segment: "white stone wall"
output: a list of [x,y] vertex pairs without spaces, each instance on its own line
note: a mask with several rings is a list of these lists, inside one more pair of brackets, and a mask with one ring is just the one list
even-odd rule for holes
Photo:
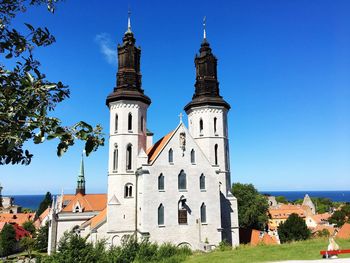
[[[192,249],[198,249],[202,247],[202,243],[208,240],[210,244],[217,245],[221,240],[221,220],[220,205],[219,184],[218,177],[215,171],[217,167],[212,167],[206,157],[182,124],[158,157],[151,166],[144,166],[143,169],[148,170],[150,174],[144,174],[140,180],[139,199],[139,203],[138,208],[141,213],[138,225],[140,232],[149,232],[151,241],[160,242],[171,242],[175,244],[187,243],[191,245]],[[187,200],[186,203],[192,212],[188,214],[188,222],[185,226],[178,223],[178,202],[183,195]],[[187,191],[178,190],[178,175],[183,169],[187,176]],[[158,226],[158,207],[162,203],[164,207],[164,226]],[[200,207],[204,201],[206,207],[207,223],[200,224]],[[180,149],[179,136],[180,132],[185,132],[186,136],[186,148],[184,152]],[[165,180],[165,191],[158,191],[158,176],[163,173]],[[205,175],[206,190],[200,190],[199,178],[202,173]],[[168,159],[168,152],[171,147],[173,150],[173,164],[169,164]],[[191,163],[190,153],[193,148],[195,151],[195,164]]]

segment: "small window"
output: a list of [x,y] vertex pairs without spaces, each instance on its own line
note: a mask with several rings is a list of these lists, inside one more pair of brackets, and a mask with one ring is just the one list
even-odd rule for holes
[[201,223],[205,223],[207,222],[206,217],[206,207],[205,203],[202,203],[201,207],[200,208],[200,215]]
[[195,164],[195,152],[193,148],[191,151],[190,157],[191,155],[191,163],[194,164]]
[[116,114],[115,119],[115,133],[119,132],[118,131],[118,114]]
[[215,144],[214,149],[214,153],[215,157],[214,155],[215,161],[215,165],[218,165],[218,146],[219,145]]
[[214,134],[218,133],[217,132],[217,119],[215,116],[214,121]]
[[168,154],[168,159],[169,163],[173,163],[173,151],[170,147]]
[[114,150],[113,157],[113,171],[117,171],[118,169],[118,147],[116,146]]
[[133,197],[132,196],[132,184],[129,183],[125,185],[124,193],[124,197],[127,198]]
[[164,190],[164,177],[162,173],[161,173],[158,178],[158,190]]
[[158,225],[164,225],[164,207],[161,203],[158,208]]
[[181,190],[186,190],[187,188],[186,175],[184,171],[182,169],[180,173],[178,176],[178,189]]
[[128,118],[128,130],[131,131],[132,131],[132,115],[133,114],[129,113]]
[[130,143],[127,147],[126,156],[126,168],[127,170],[131,170],[132,168],[132,146]]
[[200,181],[200,190],[205,190],[205,178],[204,174],[201,174],[199,181]]
[[141,124],[140,122],[141,132],[145,131],[144,130],[144,119],[142,115],[141,117]]
[[204,120],[200,119],[199,124],[199,130],[200,134],[203,134],[203,121]]

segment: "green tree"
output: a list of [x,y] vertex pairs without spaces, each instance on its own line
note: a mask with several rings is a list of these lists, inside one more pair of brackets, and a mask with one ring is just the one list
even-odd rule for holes
[[238,206],[238,210],[239,226],[242,228],[251,228],[255,229],[264,230],[265,227],[268,221],[268,202],[266,197],[258,193],[252,184],[248,184],[234,183],[232,189],[233,195],[237,198]]
[[25,22],[25,29],[21,31],[12,27],[12,21],[18,13],[28,11],[34,6],[46,5],[49,11],[53,13],[55,9],[55,4],[60,0],[0,0],[0,54],[2,62],[15,66],[11,69],[0,63],[0,164],[29,164],[33,156],[28,149],[24,149],[24,143],[31,140],[36,144],[42,143],[46,140],[57,138],[59,142],[57,148],[57,155],[61,156],[77,139],[85,141],[86,156],[105,143],[102,134],[102,129],[99,124],[94,128],[85,122],[81,121],[71,126],[62,125],[61,120],[50,115],[57,105],[69,97],[70,92],[67,86],[60,81],[54,82],[47,79],[44,73],[40,72],[40,62],[34,58],[35,48],[48,46],[55,42],[55,38],[45,26],[36,28]]
[[5,225],[0,233],[0,255],[3,256],[7,256],[14,252],[13,251],[15,247],[16,241],[16,236],[14,227],[10,224],[5,224]]
[[37,235],[35,239],[35,249],[38,251],[43,252],[47,251],[48,241],[48,233],[49,227],[47,222],[46,224],[39,229]]
[[26,251],[29,258],[30,259],[31,259],[33,250],[34,248],[35,240],[33,238],[29,237],[25,237],[20,240],[20,246],[22,249]]
[[275,198],[277,202],[277,203],[281,203],[288,204],[288,201],[285,196],[276,196],[276,198]]
[[328,198],[323,198],[317,197],[319,198],[311,198],[316,208],[316,212],[319,213],[325,213],[330,211],[333,206],[333,205],[332,201]]
[[25,222],[22,225],[23,228],[29,232],[31,232],[29,233],[33,236],[31,237],[34,237],[36,233],[36,229],[34,225],[34,222],[30,220]]
[[306,224],[303,218],[299,217],[296,213],[292,213],[285,222],[280,224],[278,227],[278,232],[281,243],[285,243],[286,242],[304,240],[308,239],[311,235],[311,233]]
[[334,224],[335,224],[336,227],[341,227],[346,221],[346,215],[344,211],[342,210],[338,210],[334,212],[328,220],[329,223]]
[[49,207],[52,203],[52,196],[50,192],[47,192],[44,198],[40,204],[38,209],[35,215],[35,219],[36,219]]

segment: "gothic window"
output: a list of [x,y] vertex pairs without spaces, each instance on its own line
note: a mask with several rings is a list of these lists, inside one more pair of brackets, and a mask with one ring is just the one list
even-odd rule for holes
[[117,171],[118,169],[118,148],[116,145],[114,150],[113,157],[113,171]]
[[127,170],[131,170],[132,168],[132,146],[130,143],[127,147],[126,156],[126,168]]
[[201,223],[206,223],[206,207],[205,203],[202,203],[201,207],[200,208],[200,215]]
[[206,186],[205,188],[205,178],[204,174],[201,174],[200,179],[199,177],[200,186],[200,190],[205,190]]
[[186,176],[185,172],[182,169],[180,173],[178,176],[178,189],[181,190],[186,190],[187,187]]
[[168,159],[169,163],[173,163],[173,151],[170,147],[168,154]]
[[158,178],[158,190],[164,190],[164,177],[162,173],[161,173]]
[[187,211],[185,207],[185,203],[186,199],[182,199],[181,201],[181,198],[178,204],[178,223],[181,224],[187,224]]
[[158,208],[158,225],[164,225],[164,207],[161,203]]
[[141,123],[140,124],[141,128],[141,132],[145,131],[144,130],[144,119],[142,115],[141,118]]
[[199,130],[200,134],[203,134],[203,121],[204,120],[200,119],[199,124]]
[[133,114],[129,113],[128,118],[128,130],[131,131],[132,131],[132,115]]
[[214,149],[214,153],[215,157],[214,155],[215,159],[215,165],[218,165],[218,146],[216,143]]
[[129,198],[132,197],[132,184],[129,183],[125,185],[124,192],[124,196],[125,198]]
[[191,155],[191,163],[194,164],[195,164],[195,152],[193,148],[191,151],[190,157]]
[[217,119],[215,116],[214,121],[214,134],[218,133],[217,132]]
[[115,133],[119,132],[118,131],[118,114],[116,114],[115,119]]

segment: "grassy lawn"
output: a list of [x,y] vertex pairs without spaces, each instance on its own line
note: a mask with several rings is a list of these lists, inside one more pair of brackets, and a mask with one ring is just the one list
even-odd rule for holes
[[[328,239],[314,239],[306,241],[296,242],[280,245],[261,245],[254,247],[246,245],[241,246],[236,249],[227,251],[216,251],[208,253],[196,254],[192,256],[185,262],[188,263],[193,263],[204,262],[217,263],[228,262],[243,263],[275,261],[288,260],[298,260],[321,259],[320,250],[326,250],[328,243]],[[350,240],[336,240],[341,249],[350,249]],[[339,258],[344,257],[350,257],[349,253],[344,255],[339,255]]]

